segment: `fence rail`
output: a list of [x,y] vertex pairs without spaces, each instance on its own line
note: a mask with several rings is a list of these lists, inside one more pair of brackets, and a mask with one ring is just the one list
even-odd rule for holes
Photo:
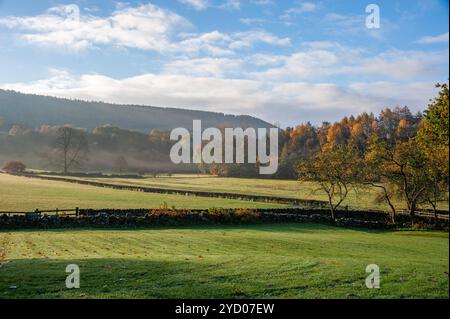
[[[24,211],[20,212],[14,211],[0,211],[0,215],[9,215],[7,216],[16,215],[22,215],[37,214],[39,215],[51,213],[68,215],[79,216],[79,212],[80,210],[77,206],[76,208],[66,209],[62,209],[44,210],[36,209],[33,211],[28,211],[24,212]],[[74,213],[72,214],[66,214],[68,213]]]

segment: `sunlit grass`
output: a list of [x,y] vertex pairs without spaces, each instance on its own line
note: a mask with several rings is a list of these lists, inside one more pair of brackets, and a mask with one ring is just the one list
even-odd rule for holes
[[[204,175],[174,175],[169,177],[169,176],[148,177],[144,179],[110,178],[94,178],[64,177],[67,178],[80,179],[113,184],[151,187],[171,189],[212,192],[221,192],[243,194],[273,196],[302,199],[310,199],[327,201],[326,194],[319,190],[318,185],[314,183],[291,180],[258,179],[240,178],[223,178]],[[376,200],[380,190],[376,189],[364,188],[356,191],[352,190],[342,205],[362,209],[377,209],[390,210],[387,205]],[[440,203],[439,208],[444,210],[448,210],[448,203]],[[402,203],[397,201],[397,208],[406,208]]]
[[119,190],[74,184],[65,182],[51,181],[0,174],[0,211],[33,211],[38,208],[42,210],[47,209],[72,209],[76,207],[97,209],[106,208],[120,208],[124,209],[135,208],[157,208],[166,203],[177,208],[209,208],[213,207],[236,208],[252,208],[275,207],[283,207],[283,205],[216,198],[198,197],[178,195],[172,195],[147,193]]

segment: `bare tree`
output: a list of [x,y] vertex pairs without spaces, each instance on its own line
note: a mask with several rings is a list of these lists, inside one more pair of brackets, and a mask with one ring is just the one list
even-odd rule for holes
[[57,137],[52,146],[52,151],[50,155],[50,160],[52,164],[62,168],[65,176],[71,168],[80,166],[87,160],[89,151],[87,138],[86,137],[84,131],[67,126],[58,128]]
[[127,170],[128,168],[128,163],[125,157],[121,155],[117,157],[114,163],[114,167],[116,171],[120,174],[121,174]]

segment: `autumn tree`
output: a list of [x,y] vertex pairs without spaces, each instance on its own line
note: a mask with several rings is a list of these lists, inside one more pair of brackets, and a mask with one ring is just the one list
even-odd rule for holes
[[440,91],[438,97],[431,101],[425,113],[425,118],[419,131],[416,139],[424,151],[427,161],[427,171],[430,178],[430,183],[425,192],[426,202],[431,205],[436,215],[438,202],[448,201],[449,173],[449,90],[447,84],[436,84]]
[[332,148],[339,145],[347,145],[351,134],[346,118],[344,118],[342,122],[338,123],[334,123],[330,128],[327,133],[327,144],[325,145],[329,148]]
[[52,164],[62,168],[65,175],[74,167],[81,166],[87,159],[89,150],[88,146],[88,142],[86,137],[84,131],[67,126],[63,126],[58,129],[57,137],[51,146],[52,148],[49,158],[51,163]]
[[24,172],[26,169],[26,165],[19,161],[8,161],[3,165],[2,170],[6,172],[12,172],[10,173],[20,172]]
[[380,113],[376,121],[376,132],[380,138],[390,145],[395,145],[398,140],[407,141],[411,137],[416,136],[418,125],[422,119],[422,114],[420,113],[413,115],[407,106],[403,107],[395,107],[394,109],[386,108]]
[[360,123],[355,123],[352,128],[351,131],[350,139],[349,144],[356,148],[361,156],[364,152],[366,147],[367,137],[364,132],[363,127]]
[[316,182],[319,186],[318,190],[323,191],[327,196],[332,219],[334,222],[336,219],[336,211],[347,197],[350,191],[356,187],[359,182],[360,161],[356,150],[349,146],[339,145],[323,151],[314,156],[311,160],[303,160],[298,164],[297,169],[299,180],[306,181]]
[[390,207],[391,213],[391,221],[394,225],[396,221],[396,208],[394,202],[394,198],[396,195],[395,188],[390,181],[395,178],[395,175],[391,169],[387,169],[387,159],[382,155],[385,151],[385,145],[376,134],[372,133],[369,138],[368,141],[367,151],[364,158],[360,173],[361,174],[362,186],[368,186],[380,190],[380,194],[375,198],[378,203],[385,202]]
[[430,185],[431,179],[429,172],[427,159],[424,150],[416,140],[412,138],[406,142],[398,142],[395,146],[391,146],[385,141],[378,138],[373,143],[371,150],[368,154],[369,161],[374,165],[368,169],[373,170],[383,184],[393,192],[397,198],[403,200],[412,218],[414,218],[415,213],[419,205],[424,203],[424,199],[426,192]]

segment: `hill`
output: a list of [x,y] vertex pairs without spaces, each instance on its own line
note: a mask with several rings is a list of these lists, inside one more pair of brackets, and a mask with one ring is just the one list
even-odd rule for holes
[[188,128],[192,127],[192,119],[202,120],[203,127],[271,127],[269,123],[254,117],[246,115],[237,116],[220,113],[173,108],[137,105],[123,105],[99,102],[92,102],[21,93],[13,91],[0,90],[0,131],[5,131],[15,124],[28,128],[35,128],[45,124],[52,125],[70,124],[74,126],[91,130],[98,126],[110,124],[117,127],[145,132],[154,129],[167,131],[177,127],[183,127]]

